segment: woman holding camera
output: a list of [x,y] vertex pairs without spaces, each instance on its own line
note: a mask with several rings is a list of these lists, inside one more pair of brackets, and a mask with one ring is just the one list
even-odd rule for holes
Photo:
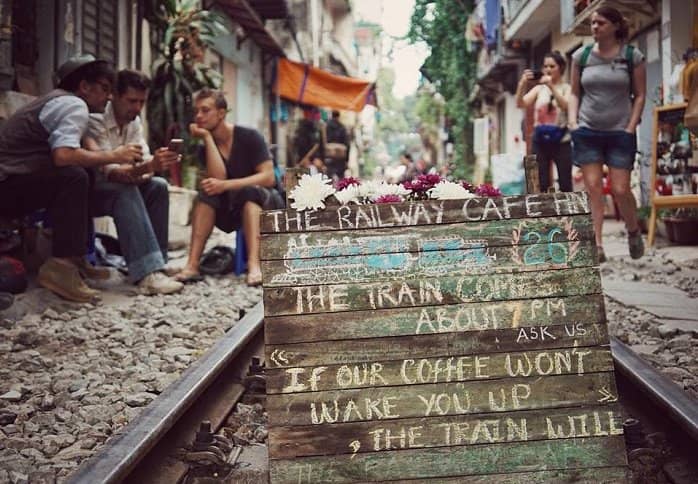
[[567,192],[572,191],[570,135],[567,131],[567,120],[568,98],[571,91],[570,85],[562,80],[566,64],[565,59],[558,51],[545,54],[542,71],[525,70],[519,82],[516,95],[517,107],[524,108],[534,105],[534,131],[532,147],[538,161],[541,190],[546,191],[551,186],[550,173],[550,161],[554,162],[557,168],[560,190]]
[[600,261],[605,260],[602,244],[602,231],[604,212],[603,189],[603,164],[607,165],[612,194],[626,225],[630,257],[634,259],[640,258],[645,250],[636,215],[636,201],[630,187],[630,177],[634,164],[636,152],[636,131],[645,102],[646,78],[646,67],[643,56],[638,50],[627,44],[628,26],[621,13],[613,7],[600,7],[591,15],[591,28],[595,44],[580,47],[572,56],[571,82],[572,88],[569,104],[569,125],[573,141],[573,162],[581,168],[590,203]]

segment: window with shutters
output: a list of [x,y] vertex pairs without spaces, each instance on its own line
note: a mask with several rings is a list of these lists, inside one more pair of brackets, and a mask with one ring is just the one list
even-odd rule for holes
[[117,31],[118,21],[118,1],[83,0],[82,25],[82,52],[92,54],[100,58],[116,63],[118,59],[117,57],[118,43]]

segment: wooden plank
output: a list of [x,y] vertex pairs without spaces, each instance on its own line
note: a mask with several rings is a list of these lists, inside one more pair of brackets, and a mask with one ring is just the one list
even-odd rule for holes
[[582,323],[600,323],[606,321],[603,294],[593,295],[529,299],[408,308],[300,315],[288,315],[265,318],[265,344],[276,344],[349,339],[355,339],[442,333],[464,333],[483,330]]
[[526,273],[478,275],[432,278],[420,280],[362,284],[339,284],[320,286],[265,288],[264,297],[265,316],[376,309],[422,306],[515,299],[568,296],[601,293],[600,273],[591,267]]
[[[592,373],[613,370],[613,361],[609,347],[576,347],[556,348],[535,351],[469,355],[458,355],[444,349],[445,355],[440,357],[418,358],[411,357],[390,361],[380,361],[350,365],[325,365],[313,368],[296,367],[290,368],[270,368],[266,370],[268,394],[334,390],[449,382],[476,381],[522,376],[539,376]],[[318,379],[312,377],[321,375]]]
[[596,264],[597,257],[595,243],[574,241],[522,246],[497,247],[475,246],[469,249],[439,250],[410,253],[396,253],[286,260],[283,265],[275,261],[262,261],[263,283],[265,287],[273,287],[326,284],[331,283],[353,283],[424,279],[429,277],[521,272],[586,267]]
[[269,431],[269,453],[278,459],[303,456],[352,454],[407,449],[502,443],[568,438],[601,437],[623,434],[621,408],[615,404],[582,408],[549,409],[513,412],[502,415],[483,414],[422,418],[400,419],[376,422],[361,422],[325,425],[271,427]]
[[[452,478],[425,478],[414,480],[391,480],[389,484],[423,484],[428,483],[439,484],[533,484],[616,484],[628,482],[628,467],[602,467],[601,468],[545,471],[501,474],[489,474],[485,476],[463,476]],[[365,480],[355,484],[366,484]]]
[[410,252],[434,250],[438,245],[423,243],[424,239],[443,240],[459,240],[465,243],[483,243],[490,247],[499,246],[526,245],[549,239],[556,241],[565,240],[594,241],[593,226],[589,217],[585,215],[557,218],[518,219],[484,222],[457,223],[423,227],[398,227],[356,231],[324,231],[300,233],[263,234],[261,240],[261,255],[263,260],[271,260],[377,254],[397,252]]
[[270,460],[270,476],[273,483],[344,483],[360,481],[388,481],[397,477],[415,479],[501,473],[544,471],[617,466],[624,466],[626,462],[623,436],[605,438],[591,438],[458,447],[396,451],[329,457],[307,457],[288,460]]
[[463,200],[432,200],[395,204],[351,205],[332,207],[319,211],[272,210],[263,212],[261,220],[261,233],[306,232],[333,230],[363,229],[452,223],[542,217],[558,217],[591,213],[586,192],[561,192],[559,193],[489,198],[474,198]]
[[500,380],[413,385],[347,390],[267,395],[266,407],[270,418],[270,426],[316,425],[354,422],[495,412],[507,412],[532,409],[544,409],[602,403],[612,403],[618,400],[612,372],[589,374],[515,378]]
[[541,326],[494,330],[486,330],[465,334],[447,333],[413,336],[390,337],[364,340],[337,340],[316,342],[270,345],[265,347],[267,365],[271,368],[305,367],[338,364],[371,363],[379,361],[398,360],[408,356],[413,359],[434,358],[450,355],[471,355],[485,353],[532,350],[579,346],[591,346],[608,344],[609,338],[607,324],[594,324],[578,323],[573,325]]

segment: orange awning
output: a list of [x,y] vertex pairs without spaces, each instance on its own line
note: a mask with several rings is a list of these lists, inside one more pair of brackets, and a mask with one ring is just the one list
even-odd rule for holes
[[306,64],[290,61],[285,58],[278,59],[277,80],[275,91],[281,97],[292,102],[333,109],[360,112],[366,104],[376,105],[375,84],[370,82],[359,79],[333,74]]

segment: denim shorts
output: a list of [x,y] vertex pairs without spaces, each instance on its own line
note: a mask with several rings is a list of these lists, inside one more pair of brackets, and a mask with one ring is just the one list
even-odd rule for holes
[[605,131],[595,130],[585,127],[579,127],[571,132],[573,160],[574,165],[579,166],[596,163],[604,163],[610,167],[629,170],[633,169],[637,148],[636,134],[623,131]]

